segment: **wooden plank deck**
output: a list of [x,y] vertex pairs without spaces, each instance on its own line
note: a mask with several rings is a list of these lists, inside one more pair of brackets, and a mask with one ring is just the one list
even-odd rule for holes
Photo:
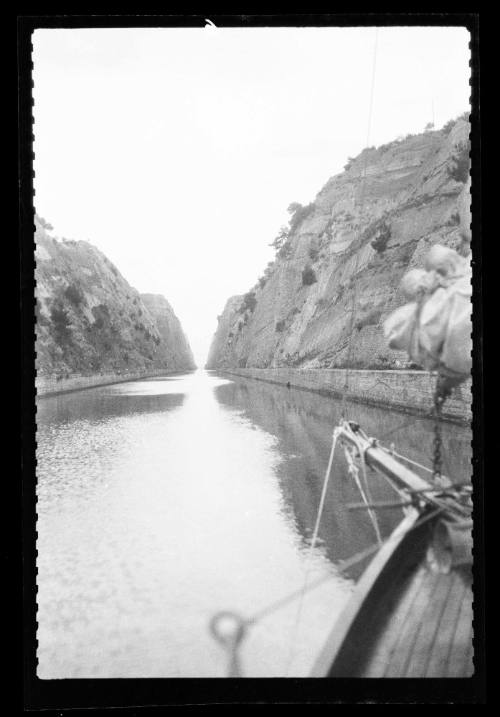
[[365,669],[365,677],[379,677],[384,675],[388,664],[392,661],[393,655],[397,649],[399,644],[399,638],[404,627],[408,623],[414,603],[423,582],[424,576],[424,572],[420,571],[411,582],[407,589],[405,589],[400,601],[398,609],[394,614],[392,602],[386,616],[386,620],[379,639],[374,648],[369,661]]
[[[464,600],[469,599],[467,595],[468,586],[465,580],[461,579],[459,574],[453,572],[451,576],[451,581],[450,593],[446,605],[446,610],[441,623],[440,628],[436,633],[430,648],[427,665],[424,676],[431,677],[437,674],[447,675],[447,667],[460,612]],[[472,650],[472,639],[469,646]]]
[[342,619],[332,633],[316,666],[313,676],[392,678],[424,678],[469,677],[473,675],[472,591],[470,566],[452,569],[448,574],[434,572],[426,561],[427,540],[425,526],[413,533],[396,548],[385,567],[375,560],[370,567],[375,576],[371,581],[369,568],[359,584],[357,600],[348,605]]
[[[386,475],[404,490],[418,491],[428,507],[411,508],[403,521],[383,545],[361,577],[352,597],[330,634],[313,668],[312,676],[394,678],[416,678],[471,677],[473,673],[472,589],[469,542],[471,538],[470,502],[452,493],[438,490],[414,472],[398,463],[392,455],[367,438],[354,422],[343,427],[342,437],[353,444],[363,455],[367,464]],[[437,510],[446,516],[446,525],[439,517],[429,524],[424,519]],[[453,560],[461,565],[446,573]],[[432,565],[426,558],[432,554]]]
[[367,645],[367,653],[359,676],[368,677],[406,678],[429,677],[468,677],[473,675],[472,622],[472,598],[470,575],[455,569],[449,574],[432,573],[426,565],[422,565],[410,579],[399,594],[397,604],[391,606],[390,617],[378,632],[371,648]]

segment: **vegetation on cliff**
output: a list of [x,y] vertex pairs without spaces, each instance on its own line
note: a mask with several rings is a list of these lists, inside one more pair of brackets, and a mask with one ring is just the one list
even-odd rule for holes
[[342,173],[331,178],[312,202],[305,206],[294,202],[289,207],[290,219],[271,243],[277,253],[253,288],[237,301],[228,301],[212,343],[207,364],[208,368],[297,366],[304,367],[344,367],[348,361],[352,368],[392,368],[405,366],[406,357],[386,347],[381,327],[386,316],[404,301],[398,290],[401,277],[411,266],[419,266],[431,245],[437,242],[457,249],[461,241],[458,213],[459,202],[469,201],[465,184],[469,175],[469,119],[465,114],[437,130],[428,125],[422,134],[408,135],[376,148],[367,148],[357,157],[349,159]]
[[115,266],[98,250],[87,242],[55,238],[51,233],[53,227],[44,220],[35,216],[36,270],[36,367],[39,375],[90,374],[104,372],[132,372],[162,369],[173,371],[195,368],[192,354],[179,322],[164,297],[142,296],[128,284]]

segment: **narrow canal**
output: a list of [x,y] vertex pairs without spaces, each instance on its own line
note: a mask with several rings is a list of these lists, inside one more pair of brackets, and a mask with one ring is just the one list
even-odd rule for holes
[[[344,504],[361,500],[340,449],[335,460],[317,545],[312,553],[309,547],[331,444],[332,429],[340,417],[340,403],[311,393],[240,378],[198,371],[192,374],[131,382],[38,399],[37,413],[38,541],[38,676],[42,678],[181,677],[221,677],[226,674],[227,656],[208,631],[209,619],[219,610],[231,610],[248,617],[281,597],[324,575],[331,578],[303,598],[269,615],[249,630],[240,650],[243,670],[246,676],[305,676],[351,591],[362,565],[345,576],[338,571],[338,562],[375,542],[375,533],[365,510],[348,510]],[[429,466],[432,453],[432,423],[427,420],[353,404],[348,410],[369,434],[395,443],[398,451]],[[444,467],[457,481],[470,476],[470,431],[448,424],[444,429]],[[382,479],[372,476],[372,499],[392,499],[393,492]],[[385,536],[401,517],[400,509],[382,511],[380,529]]]

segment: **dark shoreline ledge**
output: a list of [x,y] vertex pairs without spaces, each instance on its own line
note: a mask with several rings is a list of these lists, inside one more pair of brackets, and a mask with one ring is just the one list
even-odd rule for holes
[[[436,377],[424,371],[398,370],[369,370],[351,369],[349,373],[349,390],[346,396],[347,400],[400,411],[412,415],[430,416],[433,405],[433,394]],[[260,369],[256,368],[236,369],[222,369],[216,373],[239,376],[281,385],[290,384],[290,388],[312,391],[322,395],[338,399],[343,395],[346,373],[344,369]],[[455,389],[444,405],[442,416],[445,420],[462,424],[470,424],[472,420],[472,405],[471,380],[469,380]]]
[[114,373],[100,374],[88,376],[78,375],[71,375],[66,378],[57,379],[56,377],[37,376],[35,381],[36,393],[37,397],[51,396],[101,386],[110,385],[149,378],[159,377],[163,376],[167,377],[192,373],[195,369],[190,369],[171,371],[164,369],[159,369],[151,371],[147,371],[126,373]]

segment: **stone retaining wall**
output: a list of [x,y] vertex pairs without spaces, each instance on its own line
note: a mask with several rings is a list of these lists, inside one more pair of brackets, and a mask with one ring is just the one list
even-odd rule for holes
[[37,377],[35,383],[37,395],[40,396],[49,395],[98,386],[107,385],[158,376],[168,376],[185,372],[177,372],[173,373],[165,370],[156,370],[154,371],[131,373],[112,373],[87,376],[73,374],[66,378],[46,377]]
[[[349,390],[345,397],[349,400],[374,405],[389,407],[415,414],[429,413],[433,405],[433,393],[435,382],[435,377],[424,371],[384,370],[349,370]],[[292,387],[314,391],[337,398],[342,397],[346,376],[343,369],[266,369],[248,368],[226,370],[225,373],[281,384],[289,382]],[[471,422],[471,380],[454,389],[453,395],[444,403],[443,418],[464,422]]]

